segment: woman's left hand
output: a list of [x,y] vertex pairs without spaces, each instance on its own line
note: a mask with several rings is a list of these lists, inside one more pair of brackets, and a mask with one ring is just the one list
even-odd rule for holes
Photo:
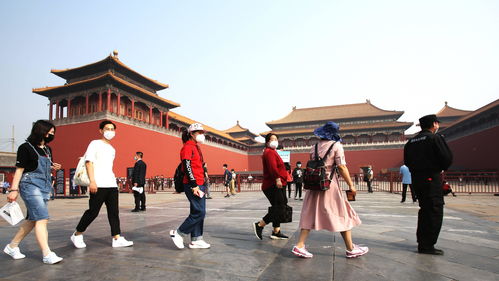
[[62,167],[62,165],[58,163],[53,163],[52,167],[51,168],[55,170],[60,170]]
[[15,190],[17,191],[12,191],[8,193],[7,197],[7,201],[10,202],[8,203],[15,202],[18,196],[19,192],[19,190]]

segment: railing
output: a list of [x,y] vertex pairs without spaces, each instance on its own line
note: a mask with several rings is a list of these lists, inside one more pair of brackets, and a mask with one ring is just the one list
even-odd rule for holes
[[[496,172],[447,172],[442,175],[442,179],[448,181],[454,193],[499,193],[499,174]],[[398,193],[402,191],[401,175],[397,172],[388,173],[375,175],[372,184],[373,191],[378,192],[380,191],[394,193]],[[260,191],[263,178],[261,174],[257,175],[237,174],[236,181],[236,192],[243,192]],[[147,193],[166,192],[175,192],[173,178],[154,177],[146,179],[146,184],[145,188]],[[224,179],[224,175],[210,175],[210,192],[225,192]],[[359,173],[352,173],[351,178],[358,191],[368,191],[367,183],[363,179],[363,174]],[[118,185],[121,192],[131,192],[131,182],[125,178],[118,178]],[[344,179],[340,177],[340,187],[345,190],[349,188]],[[293,183],[292,190],[295,188]]]

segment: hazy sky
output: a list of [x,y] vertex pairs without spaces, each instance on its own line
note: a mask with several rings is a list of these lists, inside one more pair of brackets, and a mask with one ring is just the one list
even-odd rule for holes
[[231,127],[240,119],[241,124],[256,133],[268,130],[265,122],[282,118],[295,106],[299,108],[364,102],[367,98],[381,109],[406,111],[400,120],[415,122],[420,116],[437,112],[447,100],[451,106],[472,111],[495,100],[499,95],[499,1],[460,0],[377,1],[289,1],[258,0],[194,1],[0,1],[0,78],[1,111],[0,128],[0,150],[11,150],[6,138],[11,137],[11,127],[15,124],[17,144],[23,143],[35,119],[48,118],[48,99],[32,93],[32,88],[65,84],[64,80],[50,73],[50,69],[71,68],[101,60],[116,49],[121,61],[142,74],[170,85],[169,89],[159,92],[161,96],[180,103],[181,107],[174,111],[222,130]]

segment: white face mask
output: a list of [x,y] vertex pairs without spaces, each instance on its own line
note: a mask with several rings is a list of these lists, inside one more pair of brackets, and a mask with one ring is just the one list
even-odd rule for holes
[[270,141],[269,143],[269,147],[273,149],[276,149],[278,146],[278,141]]
[[108,140],[110,140],[114,138],[115,136],[115,131],[105,131],[103,135],[105,139],[106,138]]
[[205,138],[204,134],[198,134],[195,139],[197,143],[199,143],[203,144],[205,142]]

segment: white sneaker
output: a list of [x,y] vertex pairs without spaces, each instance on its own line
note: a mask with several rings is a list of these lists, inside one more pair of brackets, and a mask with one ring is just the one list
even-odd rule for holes
[[183,237],[178,234],[176,230],[171,230],[170,232],[170,236],[172,239],[176,247],[180,249],[182,249],[186,246],[184,246]]
[[48,255],[43,257],[43,263],[48,264],[54,264],[58,263],[64,259],[58,256],[53,252],[50,252]]
[[350,251],[346,250],[346,257],[349,258],[355,258],[363,255],[369,252],[369,248],[365,246],[360,246],[353,244],[354,248]]
[[4,249],[4,253],[8,254],[10,256],[14,259],[16,260],[18,259],[22,259],[26,257],[25,255],[21,253],[19,247],[11,248],[8,243]]
[[133,241],[129,241],[124,238],[124,237],[121,236],[117,239],[112,238],[112,247],[128,247],[133,245],[134,244]]
[[210,248],[211,245],[209,244],[203,240],[195,240],[197,241],[193,241],[189,244],[189,248],[194,249],[206,249]]
[[76,248],[86,248],[86,244],[84,242],[83,238],[83,234],[76,236],[74,232],[70,238]]

